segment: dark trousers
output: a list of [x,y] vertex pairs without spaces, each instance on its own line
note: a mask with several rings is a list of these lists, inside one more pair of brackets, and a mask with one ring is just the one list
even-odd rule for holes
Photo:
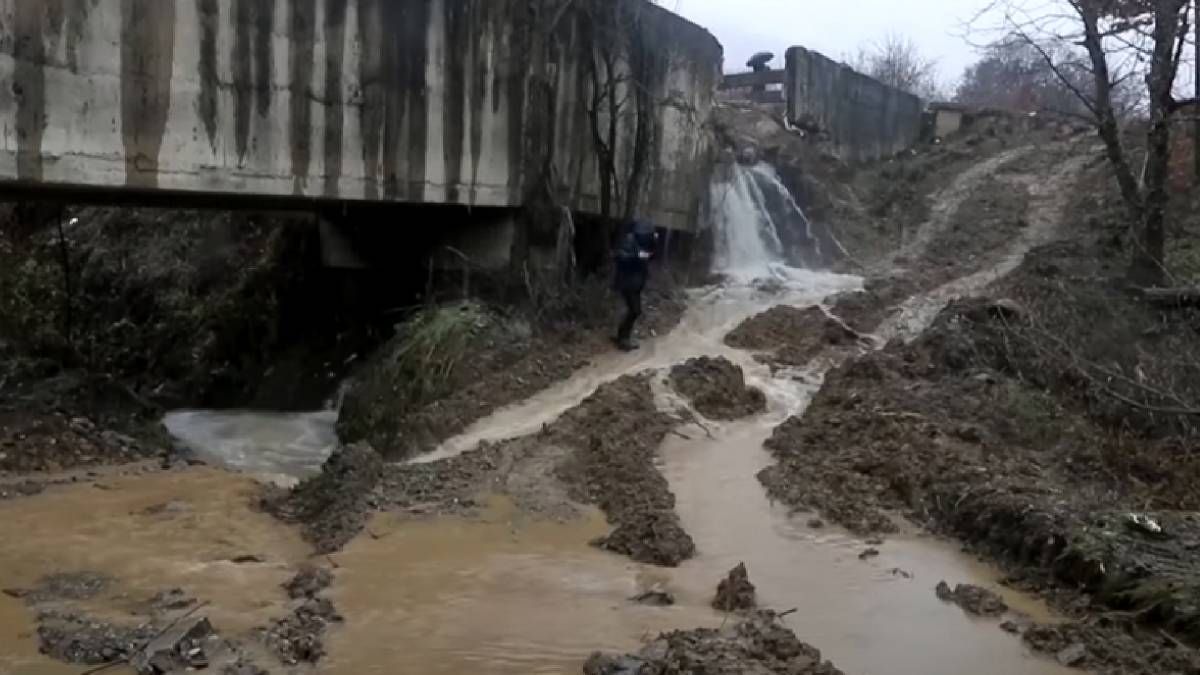
[[640,289],[621,290],[620,293],[626,306],[626,313],[619,327],[617,337],[619,341],[624,342],[630,340],[635,323],[642,313],[642,303],[641,298],[642,290]]

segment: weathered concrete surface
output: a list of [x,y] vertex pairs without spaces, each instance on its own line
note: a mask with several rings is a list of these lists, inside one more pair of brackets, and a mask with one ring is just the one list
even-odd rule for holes
[[788,50],[786,58],[788,77],[785,85],[789,120],[797,126],[827,134],[844,158],[850,160],[872,160],[891,155],[911,147],[919,140],[922,122],[922,102],[918,97],[891,87],[803,47],[794,47]]
[[[28,186],[110,188],[207,193],[515,206],[544,186],[542,152],[552,148],[555,196],[583,211],[597,210],[600,190],[589,118],[589,56],[578,35],[589,26],[584,4],[559,0],[0,0],[0,181]],[[707,145],[698,125],[707,115],[720,73],[722,48],[708,32],[642,0],[633,0],[647,54],[623,54],[622,63],[644,65],[657,121],[639,214],[676,229],[692,227],[705,181]],[[625,142],[636,134],[632,115],[619,115],[617,162],[623,169],[632,159]]]

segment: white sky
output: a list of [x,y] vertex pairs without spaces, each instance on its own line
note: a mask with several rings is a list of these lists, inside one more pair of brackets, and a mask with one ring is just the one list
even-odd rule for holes
[[913,38],[926,56],[937,60],[943,85],[956,83],[965,68],[976,60],[975,50],[961,38],[963,24],[984,4],[986,0],[660,0],[660,4],[679,13],[713,33],[725,47],[726,72],[742,72],[749,57],[759,51],[772,51],[776,56],[773,66],[782,68],[784,53],[789,46],[798,45],[813,49],[836,61],[854,53],[858,46],[879,39],[892,32]]

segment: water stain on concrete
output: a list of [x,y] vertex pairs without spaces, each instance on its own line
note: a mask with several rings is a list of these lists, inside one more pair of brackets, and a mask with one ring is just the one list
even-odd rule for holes
[[24,181],[42,181],[42,144],[46,123],[45,72],[46,53],[43,32],[45,14],[42,0],[16,0],[14,21],[17,39],[14,48],[15,65],[12,88],[17,107],[17,139],[18,143],[17,164],[18,179]]
[[316,98],[313,86],[316,34],[316,0],[290,0],[290,29],[291,45],[289,54],[290,108],[290,144],[294,195],[304,195],[311,161],[311,150],[313,128],[312,119],[312,106]]
[[[157,188],[159,159],[170,111],[172,75],[174,56],[176,3],[157,0],[123,0],[121,16],[121,107],[122,131],[126,168],[126,184],[131,187]],[[146,26],[153,26],[155,30],[147,30]]]
[[201,87],[198,105],[198,111],[212,150],[216,152],[216,138],[218,126],[220,83],[218,71],[218,39],[220,24],[220,16],[218,0],[196,0],[200,32],[199,74]]
[[327,196],[336,196],[339,191],[339,179],[343,168],[344,114],[343,69],[344,65],[347,0],[326,0],[324,23],[326,52],[324,148],[324,170],[325,182],[323,193]]

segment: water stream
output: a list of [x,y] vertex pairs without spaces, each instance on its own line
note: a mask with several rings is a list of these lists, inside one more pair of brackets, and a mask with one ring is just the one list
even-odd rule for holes
[[[724,345],[723,336],[744,319],[777,304],[809,305],[861,283],[859,278],[793,268],[786,265],[776,216],[781,204],[804,216],[790,195],[771,194],[779,180],[769,166],[733,167],[730,180],[713,185],[717,258],[725,284],[693,291],[682,323],[667,336],[646,342],[639,352],[605,354],[568,380],[478,422],[418,462],[434,461],[469,451],[481,443],[533,433],[590,395],[598,385],[626,374],[662,369],[698,355],[724,356],[742,366],[750,383],[766,392],[770,409],[756,418],[730,423],[681,430],[686,438],[671,436],[661,449],[660,467],[678,498],[678,514],[699,548],[697,557],[675,570],[648,567],[588,547],[587,542],[608,529],[600,514],[569,523],[537,521],[499,500],[481,519],[445,518],[418,522],[387,514],[374,518],[371,537],[359,537],[339,556],[333,599],[348,621],[329,637],[330,654],[320,672],[350,675],[405,672],[454,675],[470,673],[575,673],[592,650],[635,650],[645,638],[665,630],[719,625],[727,619],[708,607],[716,582],[737,562],[746,562],[763,606],[798,610],[787,619],[795,631],[851,675],[1053,674],[1071,672],[1031,655],[992,621],[976,621],[937,600],[932,590],[938,581],[979,584],[997,589],[1017,611],[1046,619],[1044,606],[997,586],[997,572],[961,553],[952,545],[912,531],[887,541],[877,559],[859,560],[864,542],[834,528],[809,529],[806,521],[770,503],[755,475],[772,461],[762,444],[780,422],[804,410],[831,363],[774,375],[749,355]],[[238,469],[264,476],[302,476],[313,472],[332,448],[333,413],[293,416],[190,412],[169,416],[168,427],[185,443]],[[628,600],[649,587],[670,590],[678,601],[674,607],[651,609]]]

